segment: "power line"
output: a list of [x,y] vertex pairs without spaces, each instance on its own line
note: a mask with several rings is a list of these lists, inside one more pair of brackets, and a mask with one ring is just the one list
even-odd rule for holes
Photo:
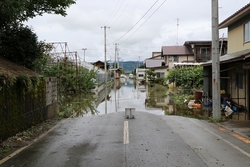
[[113,43],[117,42],[119,40],[125,36],[127,34],[141,21],[146,15],[156,4],[159,0],[156,0],[153,5],[149,8],[145,14],[132,26],[128,31],[115,41]]
[[[130,7],[131,10],[127,13],[126,17],[125,15],[123,20],[122,18],[117,25],[121,25],[119,24],[123,22],[124,22],[126,18],[127,20],[128,16],[133,12],[131,11],[135,11],[134,10],[137,6],[141,0],[138,0],[136,4],[131,8]],[[116,27],[118,26],[114,27],[112,26],[114,31],[115,29],[116,31]],[[134,0],[133,1],[134,3]],[[129,2],[130,2],[130,1],[129,0]],[[112,24],[113,24],[113,23],[112,22]]]
[[118,17],[116,18],[112,24],[109,25],[111,26],[119,19],[122,14],[123,12],[124,14],[124,11],[127,7],[129,3],[131,0],[129,0],[125,7],[123,9],[120,13]]
[[158,5],[158,8],[145,20],[133,33],[124,40],[121,42],[119,43],[122,44],[123,43],[135,33],[149,20],[156,12],[156,10],[157,12],[159,8],[164,4],[166,0],[164,0],[160,5],[159,7]]
[[[118,3],[117,3],[115,8],[111,14],[110,18],[113,16],[111,15],[115,15],[116,16],[121,7],[124,2],[124,0],[122,2],[116,11],[114,10],[116,9],[120,1],[118,1]],[[111,21],[107,21],[107,23],[110,23],[112,20],[113,19],[115,18],[113,17],[111,20]],[[113,14],[114,12],[115,11],[115,14]],[[108,18],[108,20],[109,20],[109,19]]]

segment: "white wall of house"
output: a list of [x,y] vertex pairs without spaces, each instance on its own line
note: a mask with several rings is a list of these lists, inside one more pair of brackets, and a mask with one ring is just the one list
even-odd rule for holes
[[[159,74],[157,76],[157,79],[158,78],[165,78],[167,75],[169,70],[166,68],[158,68],[153,70],[155,71],[153,72],[157,73]],[[158,77],[158,76],[160,76],[162,77]],[[162,75],[163,75],[164,76],[162,76]]]
[[179,62],[185,62],[190,61],[194,61],[194,56],[193,55],[191,56],[192,55],[186,56],[187,55],[183,56],[179,56]]
[[146,71],[148,69],[137,68],[136,71],[136,79],[141,80],[145,79]]
[[186,55],[180,55],[179,57],[178,55],[177,61],[174,57],[173,59],[173,56],[165,56],[165,61],[167,66],[168,65],[169,70],[170,69],[174,68],[174,63],[183,62],[190,61],[194,61],[194,56],[188,56],[188,59]]

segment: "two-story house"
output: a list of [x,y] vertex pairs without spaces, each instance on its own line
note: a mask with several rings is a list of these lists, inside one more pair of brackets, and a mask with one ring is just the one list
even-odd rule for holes
[[[182,46],[162,46],[161,52],[154,52],[152,53],[152,57],[145,60],[146,67],[147,69],[151,69],[155,71],[157,75],[157,78],[161,78],[165,77],[168,73],[169,69],[171,69],[177,64],[178,66],[197,65],[197,63],[207,62],[207,61],[211,60],[212,46],[212,42],[208,40],[207,41],[203,40],[198,40],[196,41],[185,41],[184,45]],[[227,53],[227,38],[221,38],[219,44],[220,51],[220,55],[223,55]]]
[[[219,29],[228,28],[228,49],[227,54],[220,57],[220,76],[221,90],[224,90],[222,94],[222,98],[226,96],[230,98],[234,101],[239,105],[246,107],[247,111],[249,111],[250,103],[250,96],[249,98],[250,90],[250,37],[250,3],[245,6],[230,16],[219,24]],[[204,91],[210,96],[212,96],[212,62],[211,60],[203,64],[204,68]],[[249,113],[244,110],[246,113],[242,119],[249,119]]]
[[[186,46],[190,49],[191,49],[194,55],[194,58],[195,62],[199,63],[203,62],[207,62],[207,61],[211,60],[212,46],[212,42],[208,40],[207,41],[203,40],[205,41],[186,41],[184,44],[184,46]],[[227,52],[227,39],[225,38],[221,38],[219,42],[220,54],[220,56],[226,54]]]

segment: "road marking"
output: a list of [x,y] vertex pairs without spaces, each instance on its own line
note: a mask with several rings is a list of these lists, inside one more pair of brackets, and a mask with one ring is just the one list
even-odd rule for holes
[[218,127],[219,130],[224,131],[225,131],[225,128],[221,127]]
[[129,142],[129,132],[128,125],[128,121],[124,121],[124,144],[128,144]]
[[241,136],[237,134],[234,133],[231,135],[242,141],[248,144],[250,144],[250,140]]
[[195,120],[189,119],[191,121],[197,125],[204,129],[208,132],[219,138],[221,140],[222,140],[228,144],[232,147],[240,152],[250,158],[250,154],[240,148],[227,140],[223,138],[219,135],[206,128],[205,128],[194,121]]

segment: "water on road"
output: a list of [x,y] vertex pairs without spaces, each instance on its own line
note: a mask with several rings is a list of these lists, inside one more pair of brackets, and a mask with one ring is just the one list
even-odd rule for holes
[[[126,108],[133,108],[137,111],[152,113],[158,115],[178,115],[182,116],[195,117],[201,119],[207,119],[211,114],[210,110],[199,108],[189,108],[187,103],[185,103],[182,98],[181,101],[178,99],[174,101],[171,90],[165,86],[155,84],[152,88],[146,84],[139,84],[137,80],[126,78],[115,79],[115,81],[107,87],[89,94],[79,94],[75,96],[66,96],[60,99],[60,113],[63,113],[64,117],[68,117],[73,114],[76,116],[88,116],[108,114],[118,112],[124,112]],[[177,96],[182,96],[180,92]]]
[[[121,112],[125,111],[125,108],[135,108],[136,111],[145,111],[151,113],[153,113],[159,115],[163,115],[164,111],[160,108],[154,108],[157,106],[155,106],[151,108],[147,107],[145,101],[146,103],[148,89],[146,85],[142,85],[136,84],[135,80],[123,78],[119,79],[121,80],[116,80],[116,84],[113,85],[108,96],[109,96],[107,103],[105,104],[105,101],[102,101],[96,108],[99,114],[106,114],[116,112]],[[108,105],[107,106],[107,111],[105,111],[105,105]]]

